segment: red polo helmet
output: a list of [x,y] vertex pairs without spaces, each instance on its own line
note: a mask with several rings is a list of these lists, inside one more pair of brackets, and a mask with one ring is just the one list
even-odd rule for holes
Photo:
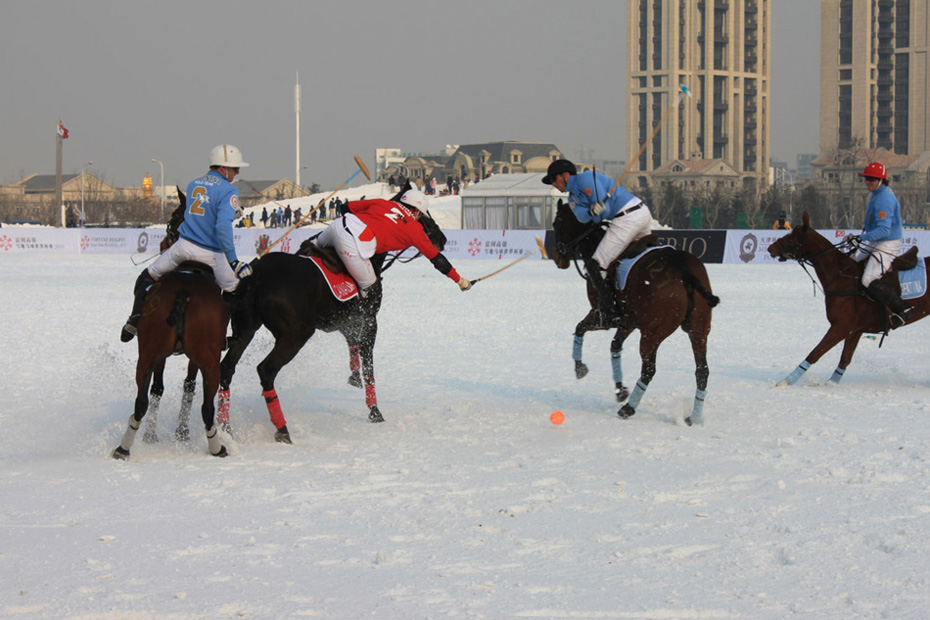
[[887,179],[887,169],[883,164],[876,162],[872,162],[867,165],[863,172],[858,175],[861,177],[868,177],[882,179]]

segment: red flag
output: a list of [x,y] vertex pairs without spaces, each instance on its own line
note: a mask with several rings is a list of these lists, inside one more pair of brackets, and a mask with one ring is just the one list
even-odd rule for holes
[[69,135],[68,129],[64,127],[63,123],[60,120],[59,122],[57,131],[58,135],[62,137],[62,139],[68,139]]

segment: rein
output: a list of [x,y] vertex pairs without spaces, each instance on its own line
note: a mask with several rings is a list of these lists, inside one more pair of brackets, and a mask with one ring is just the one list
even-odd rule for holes
[[[821,285],[814,276],[808,271],[808,266],[814,266],[813,260],[825,255],[835,250],[839,251],[849,257],[852,252],[843,252],[840,247],[847,244],[845,239],[822,250],[806,256],[799,256],[794,258],[812,281],[815,296],[818,285],[825,298],[826,296],[860,296],[864,294],[856,288],[850,291],[827,291],[824,287],[830,285],[840,277],[851,277],[855,279],[855,276],[849,276],[844,272],[848,269],[845,267],[841,269],[829,280]],[[801,242],[799,240],[798,247],[800,249]]]

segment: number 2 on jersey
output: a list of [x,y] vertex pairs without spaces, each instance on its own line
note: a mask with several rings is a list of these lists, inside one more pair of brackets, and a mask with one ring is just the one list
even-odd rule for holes
[[189,209],[189,213],[195,215],[204,215],[205,211],[202,206],[207,189],[202,186],[196,186],[192,193],[192,197],[194,200]]

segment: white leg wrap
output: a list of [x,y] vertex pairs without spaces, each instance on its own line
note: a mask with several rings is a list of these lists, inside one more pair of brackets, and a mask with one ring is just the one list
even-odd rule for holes
[[134,442],[135,436],[141,424],[135,420],[134,415],[130,415],[128,427],[123,436],[120,443],[121,448],[128,452],[131,448]]
[[218,434],[216,425],[207,430],[206,432],[208,443],[208,448],[211,454],[215,456],[224,448]]

